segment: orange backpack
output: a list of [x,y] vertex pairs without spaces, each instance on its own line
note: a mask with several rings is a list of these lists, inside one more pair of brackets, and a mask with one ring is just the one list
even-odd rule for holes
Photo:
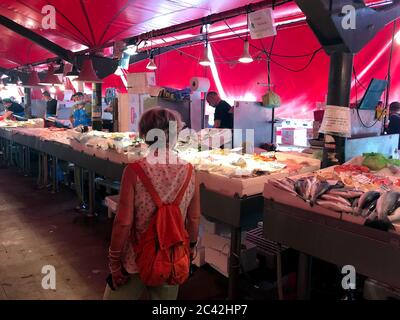
[[148,286],[158,286],[166,284],[173,285],[179,285],[186,281],[189,275],[190,262],[189,237],[185,227],[180,208],[179,206],[191,179],[193,167],[189,164],[188,167],[188,173],[184,183],[179,192],[175,200],[169,204],[162,202],[151,181],[142,168],[138,163],[131,163],[131,167],[141,181],[157,207],[157,211],[151,220],[148,228],[139,243],[133,246],[136,256],[136,262],[140,277],[144,284]]

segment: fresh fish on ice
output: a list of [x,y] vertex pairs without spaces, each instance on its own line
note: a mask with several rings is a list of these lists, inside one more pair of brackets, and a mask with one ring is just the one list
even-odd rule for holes
[[340,203],[334,202],[330,200],[331,201],[323,200],[318,200],[316,203],[321,206],[327,209],[329,209],[337,212],[341,212],[352,213],[353,211],[353,209],[351,207],[344,205]]
[[336,195],[338,195],[344,198],[350,199],[360,197],[364,192],[359,190],[353,189],[349,189],[341,188],[339,189],[331,189],[329,192],[329,194]]
[[359,199],[357,210],[357,214],[361,214],[363,210],[369,208],[373,203],[377,201],[381,194],[379,192],[373,191],[367,191],[369,192],[365,192]]
[[322,181],[318,183],[317,184],[313,190],[311,195],[310,204],[312,207],[318,198],[330,190],[331,186],[328,182],[324,181]]
[[377,202],[376,209],[378,217],[378,220],[384,220],[384,218],[392,213],[396,208],[400,206],[400,192],[389,191],[388,192],[384,192],[379,198]]
[[346,206],[352,207],[351,206],[351,202],[348,200],[340,196],[333,195],[329,194],[323,194],[321,197],[321,199],[329,201],[337,202]]

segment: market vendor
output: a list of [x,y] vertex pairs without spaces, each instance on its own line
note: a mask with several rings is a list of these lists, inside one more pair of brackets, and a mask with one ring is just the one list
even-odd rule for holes
[[3,100],[3,104],[4,106],[6,111],[4,115],[4,118],[9,118],[13,116],[14,115],[21,116],[21,117],[25,116],[25,114],[23,106],[16,102],[11,100],[12,99],[5,99]]
[[[390,134],[400,134],[400,102],[392,102],[389,107],[389,124],[387,129],[387,133]],[[400,142],[399,140],[399,146],[398,146],[400,149]]]
[[78,125],[89,126],[91,123],[91,116],[89,112],[87,111],[87,107],[85,101],[81,100],[74,105],[72,109],[72,113],[70,119],[72,126],[75,127],[80,126]]
[[229,129],[233,129],[233,109],[226,101],[222,100],[216,92],[211,91],[207,93],[206,99],[209,105],[215,108],[214,121],[214,128]]
[[49,117],[55,117],[57,112],[57,103],[58,103],[56,99],[53,99],[48,91],[44,91],[42,94],[43,98],[46,102],[46,116]]

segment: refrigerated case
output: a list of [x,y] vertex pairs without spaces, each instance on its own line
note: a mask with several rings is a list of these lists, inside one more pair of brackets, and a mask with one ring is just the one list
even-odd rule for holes
[[[259,147],[263,144],[267,143],[271,143],[272,133],[271,135],[272,125],[272,109],[266,108],[261,105],[261,103],[256,102],[236,101],[234,104],[234,133],[233,142],[235,147],[241,147],[242,143],[251,144],[255,147]],[[243,129],[241,130],[235,130],[237,129]]]

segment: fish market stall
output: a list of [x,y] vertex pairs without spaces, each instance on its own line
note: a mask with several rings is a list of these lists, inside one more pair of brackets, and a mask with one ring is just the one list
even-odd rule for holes
[[356,272],[395,287],[400,287],[398,272],[400,265],[400,186],[398,160],[388,159],[381,154],[368,153],[345,164],[317,171],[313,173],[276,180],[270,180],[265,184],[264,193],[265,200],[264,223],[264,237],[291,247],[301,252],[299,261],[298,290],[298,298],[306,298],[309,293],[309,280],[310,256],[316,257],[339,266],[350,265],[355,267]]
[[237,296],[238,277],[240,272],[241,242],[241,232],[256,227],[262,217],[263,207],[263,200],[262,193],[265,182],[274,177],[283,177],[316,170],[321,166],[319,160],[277,153],[243,154],[234,150],[218,149],[204,152],[191,152],[181,153],[181,157],[194,164],[196,171],[196,177],[200,184],[201,200],[201,209],[202,215],[216,222],[226,225],[231,231],[229,258],[229,281],[228,298],[233,299]]

